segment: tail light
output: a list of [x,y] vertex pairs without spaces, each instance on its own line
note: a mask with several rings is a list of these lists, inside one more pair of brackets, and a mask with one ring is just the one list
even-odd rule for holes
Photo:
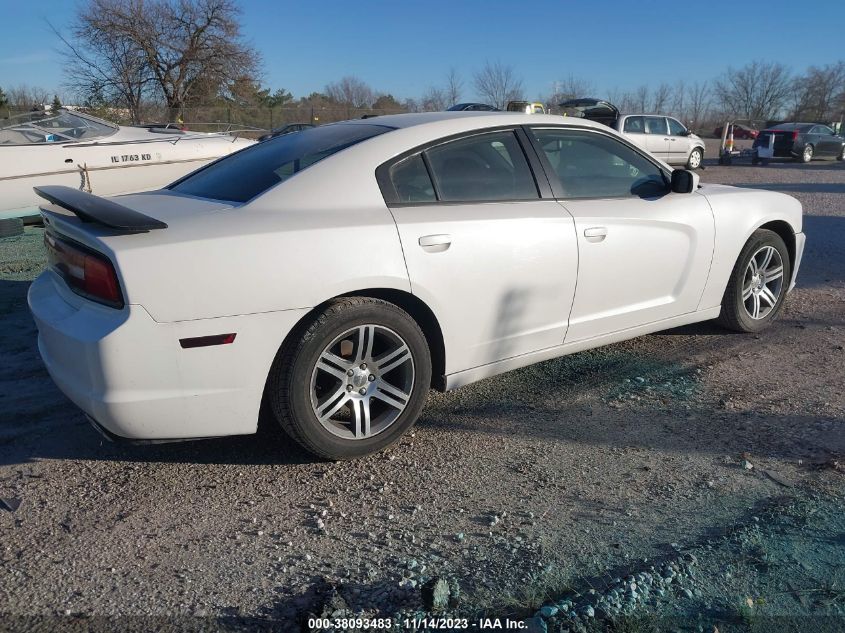
[[799,135],[799,131],[798,130],[794,130],[792,134],[792,140],[795,141]]
[[91,300],[118,309],[123,307],[124,303],[114,266],[107,257],[88,248],[47,231],[44,238],[49,265],[58,273],[73,292]]

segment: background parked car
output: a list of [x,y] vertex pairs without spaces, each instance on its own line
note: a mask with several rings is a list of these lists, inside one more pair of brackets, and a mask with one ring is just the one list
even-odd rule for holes
[[624,115],[619,117],[614,127],[630,140],[671,165],[681,165],[691,169],[700,168],[705,149],[704,141],[674,118],[660,115]]
[[447,108],[447,111],[500,111],[496,107],[481,103],[459,103]]
[[[751,127],[739,124],[734,124],[734,139],[738,140],[743,139],[749,139],[751,140],[756,139],[759,134],[759,130]],[[714,129],[713,135],[718,138],[721,138],[723,131],[723,126],[719,126]]]
[[[808,163],[815,158],[832,157],[843,161],[843,149],[845,149],[845,138],[834,133],[833,129],[825,125],[809,123],[784,123],[761,131],[753,145],[753,149],[763,146],[768,147],[771,137],[774,137],[774,157],[790,157],[801,162]],[[754,160],[755,164],[758,160],[755,153]]]
[[512,112],[517,112],[531,114],[544,114],[546,113],[544,105],[539,102],[515,101],[509,101],[505,110]]
[[271,132],[260,137],[258,140],[262,141],[279,136],[315,127],[315,125],[310,123],[293,123],[271,130]]
[[609,102],[592,98],[580,98],[566,101],[558,105],[566,116],[575,116],[599,122],[615,129],[633,142],[669,164],[685,166],[689,169],[697,169],[701,164],[705,149],[704,141],[676,119],[662,115],[648,115],[642,114],[620,115],[618,108]]

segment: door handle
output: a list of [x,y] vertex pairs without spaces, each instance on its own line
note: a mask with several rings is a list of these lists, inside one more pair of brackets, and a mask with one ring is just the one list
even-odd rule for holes
[[604,227],[592,227],[584,230],[584,235],[588,242],[601,242],[606,238],[607,234],[607,229]]
[[447,234],[435,234],[420,237],[418,241],[419,245],[427,252],[442,252],[448,249],[451,244],[451,236]]

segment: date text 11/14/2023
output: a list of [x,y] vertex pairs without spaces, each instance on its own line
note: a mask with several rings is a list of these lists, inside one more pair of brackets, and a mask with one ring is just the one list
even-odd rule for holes
[[[527,623],[521,620],[506,618],[481,618],[473,620],[466,618],[438,617],[427,617],[425,618],[404,618],[398,621],[402,629],[407,631],[462,630],[522,630],[527,629]],[[308,625],[311,630],[323,630],[327,631],[352,629],[357,630],[391,630],[397,622],[391,618],[309,618]]]

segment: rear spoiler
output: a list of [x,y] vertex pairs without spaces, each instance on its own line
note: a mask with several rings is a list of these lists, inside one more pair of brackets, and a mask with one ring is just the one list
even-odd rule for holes
[[96,223],[114,229],[129,233],[147,232],[151,230],[167,228],[167,224],[112,201],[80,190],[65,186],[53,185],[34,187],[35,194],[77,215],[85,223]]

